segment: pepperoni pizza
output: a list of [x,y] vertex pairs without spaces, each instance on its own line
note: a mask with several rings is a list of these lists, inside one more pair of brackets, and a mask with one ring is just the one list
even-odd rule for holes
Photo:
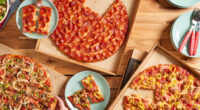
[[58,48],[65,54],[71,58],[83,62],[94,62],[101,61],[109,57],[115,53],[121,46],[125,38],[127,32],[128,26],[128,16],[126,8],[123,4],[121,0],[115,0],[115,1],[105,14],[103,17],[93,11],[89,8],[84,6],[85,0],[55,0],[54,4],[57,8],[59,15],[59,21],[58,25],[56,29],[51,36],[52,39],[55,43]]

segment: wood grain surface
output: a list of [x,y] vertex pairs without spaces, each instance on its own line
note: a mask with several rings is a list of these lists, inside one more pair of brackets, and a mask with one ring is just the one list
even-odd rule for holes
[[[170,6],[165,2],[167,0],[141,0],[138,11],[136,15],[135,22],[130,32],[131,37],[128,40],[125,53],[123,59],[123,61],[119,64],[125,65],[128,61],[130,54],[130,50],[134,48],[140,50],[149,51],[153,46],[155,42],[158,42],[164,47],[172,53],[176,55],[184,61],[194,67],[198,68],[200,65],[200,58],[193,59],[185,57],[176,52],[172,45],[170,41],[170,29],[173,22],[178,16],[185,12],[193,9],[194,8],[184,9],[180,9],[174,8]],[[37,40],[30,39],[24,36],[18,29],[16,25],[15,18],[15,13],[9,21],[7,25],[4,30],[0,34],[0,43],[4,44],[12,48],[22,52],[29,56],[33,57],[37,60],[55,70],[59,72],[64,74],[68,73],[68,81],[73,74],[85,70],[89,69],[82,67],[63,61],[35,52],[34,50]],[[120,81],[122,77],[122,75],[113,76],[102,73],[108,82],[111,88],[111,96],[110,103],[113,101],[117,94],[118,86],[120,85]],[[119,72],[124,73],[126,67],[121,66]],[[60,95],[64,100],[64,88]],[[197,5],[196,7],[200,6],[200,5]],[[140,0],[133,0],[138,1]]]

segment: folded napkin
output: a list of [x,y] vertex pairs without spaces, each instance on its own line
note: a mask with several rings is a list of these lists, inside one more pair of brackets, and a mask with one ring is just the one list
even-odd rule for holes
[[0,25],[0,33],[6,25],[6,23],[7,23],[9,19],[17,8],[21,2],[20,0],[9,0],[10,2],[9,1],[10,5],[10,8],[8,14],[6,18]]

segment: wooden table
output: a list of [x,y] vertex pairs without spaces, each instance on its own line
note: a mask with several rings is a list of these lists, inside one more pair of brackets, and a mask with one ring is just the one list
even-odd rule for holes
[[[66,79],[69,80],[73,74],[77,73],[81,71],[87,70],[89,69],[78,66],[74,64],[69,63],[56,59],[55,58],[44,55],[37,52],[35,52],[34,48],[35,48],[37,40],[27,38],[20,32],[16,25],[15,18],[15,16],[16,12],[11,18],[8,23],[4,30],[1,32],[0,33],[0,43],[4,44],[18,51],[22,52],[28,56],[33,57],[38,61],[61,73],[66,74],[64,73],[72,74],[65,77],[69,77]],[[122,75],[117,76],[105,75],[104,76],[109,84],[109,85],[111,89],[111,96],[110,101],[111,103],[114,99],[117,93],[120,83],[122,76]],[[65,88],[62,88],[64,89],[60,92],[60,96],[64,101],[64,92]]]
[[[34,50],[37,40],[27,38],[20,32],[16,25],[15,18],[15,14],[14,14],[9,21],[5,29],[1,32],[0,33],[0,43],[2,43],[12,48],[22,52],[26,54],[28,56],[34,56],[36,59],[37,60],[46,65],[56,70],[61,73],[66,74],[64,73],[73,74],[84,70],[88,70],[89,69],[78,66],[74,64],[69,63],[56,59],[52,57],[47,56],[36,52]],[[156,38],[152,38],[148,40],[144,40],[149,38],[140,38],[140,36],[134,36],[134,34],[135,32],[130,31],[131,36],[127,45],[127,50],[125,55],[129,55],[128,49],[129,50],[135,48],[141,48],[146,51],[149,51],[149,48],[145,48],[145,50],[143,45],[134,45],[137,44],[150,44],[148,43],[154,44],[155,41],[151,42],[148,42],[152,39],[158,39]],[[104,75],[104,76],[108,82],[111,88],[111,94],[110,103],[112,102],[117,94],[117,91],[120,84],[121,78],[122,80],[122,75],[112,76],[108,75]],[[160,44],[172,52],[176,54],[178,54],[174,49],[171,44],[168,36],[168,38],[165,37],[163,41],[159,39],[160,40]],[[196,67],[200,66],[200,64],[196,61],[200,59],[195,59],[195,60],[184,57],[185,56],[177,55],[188,63],[193,65]],[[139,19],[141,20],[136,20],[135,24],[140,24],[141,22],[145,22],[145,19]],[[60,96],[64,99],[64,87],[62,92],[61,90],[61,92]],[[150,0],[143,0],[143,2],[147,2]],[[71,75],[70,76],[69,74],[68,79],[70,79]],[[169,22],[170,26],[172,23],[173,22]],[[148,7],[144,7],[145,9],[148,9]],[[168,35],[169,33],[163,33]],[[125,61],[126,63],[127,61],[127,57]]]

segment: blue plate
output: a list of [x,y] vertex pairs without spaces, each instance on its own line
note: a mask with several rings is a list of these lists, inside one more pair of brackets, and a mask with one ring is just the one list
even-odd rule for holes
[[48,0],[43,0],[42,5],[43,6],[47,6],[52,8],[52,13],[49,30],[49,34],[45,36],[40,34],[34,33],[26,33],[22,32],[22,8],[25,6],[30,5],[36,3],[36,0],[24,0],[20,5],[17,10],[16,15],[16,20],[17,26],[24,35],[30,38],[35,39],[39,39],[47,37],[54,31],[57,26],[59,17],[58,18],[58,13],[56,8],[52,2]]
[[92,75],[94,77],[95,81],[100,89],[104,97],[104,101],[99,103],[91,104],[91,110],[104,110],[108,103],[110,98],[110,88],[107,82],[104,78],[104,77],[97,73],[92,71],[83,71],[81,72],[80,72],[73,76],[68,82],[66,86],[65,93],[65,98],[67,103],[71,110],[77,110],[79,109],[75,108],[67,98],[67,97],[72,95],[77,91],[83,89],[84,89],[83,84],[82,86],[81,80],[88,76],[88,75]]
[[200,0],[168,0],[169,3],[176,7],[181,8],[186,8],[191,7],[195,5],[199,2],[200,2]]
[[[177,19],[174,23],[171,29],[171,36],[170,34],[171,41],[175,49],[178,50],[178,48],[179,48],[182,41],[185,36],[191,25],[191,21],[192,11],[191,11],[189,12],[188,12],[182,15],[178,18]],[[190,43],[190,39],[189,39],[186,45],[183,49],[181,53],[182,54],[189,57],[200,57],[200,44],[198,45],[197,54],[195,56],[191,56],[189,55]]]

